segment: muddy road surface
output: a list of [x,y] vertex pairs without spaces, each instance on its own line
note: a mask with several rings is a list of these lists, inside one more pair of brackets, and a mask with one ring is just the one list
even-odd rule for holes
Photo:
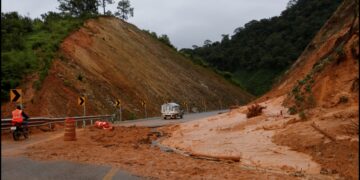
[[[220,112],[212,112],[208,113],[201,113],[184,116],[185,118],[181,120],[163,120],[157,119],[139,120],[131,122],[123,122],[116,125],[113,131],[105,130],[92,127],[87,127],[84,129],[77,129],[77,141],[63,141],[63,131],[42,133],[31,136],[30,139],[17,142],[14,142],[10,139],[2,139],[2,179],[17,179],[21,178],[34,179],[270,179],[294,179],[294,176],[254,169],[248,169],[240,167],[238,162],[206,160],[182,155],[172,151],[164,151],[152,143],[159,138],[163,138],[167,136],[166,132],[162,133],[162,137],[158,137],[154,131],[155,127],[167,124],[166,126],[173,126],[173,124],[205,118]],[[140,125],[145,126],[150,127],[140,127]]]

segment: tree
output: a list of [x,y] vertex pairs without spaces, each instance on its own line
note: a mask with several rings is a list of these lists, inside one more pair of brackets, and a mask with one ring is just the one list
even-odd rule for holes
[[204,47],[210,47],[212,42],[212,41],[207,39],[207,40],[204,41]]
[[104,15],[107,14],[107,15],[111,15],[111,11],[107,11],[106,13],[105,6],[106,8],[106,4],[111,4],[116,3],[112,0],[102,0],[103,11]]
[[118,11],[115,14],[115,15],[124,20],[126,20],[130,17],[129,16],[133,17],[134,13],[134,8],[131,7],[130,2],[129,0],[122,0],[118,2],[118,6],[117,7]]
[[[249,90],[255,95],[260,95],[270,88],[274,78],[279,76],[286,71],[306,47],[317,32],[340,4],[343,0],[324,0],[320,1],[298,0],[289,0],[288,7],[282,12],[280,16],[251,21],[247,23],[242,27],[236,28],[232,36],[223,35],[220,43],[217,42],[205,41],[203,46],[199,47],[193,46],[192,57],[199,57],[204,62],[216,70],[223,71],[227,71],[234,74],[233,78],[241,84],[245,89]],[[194,63],[199,62],[193,58]]]
[[168,46],[175,49],[175,48],[171,43],[169,37],[165,34],[162,35],[157,38],[162,42],[166,44]]
[[298,0],[291,0],[287,3],[287,7],[285,8],[289,9],[290,8],[296,4]]
[[90,15],[94,15],[98,14],[98,7],[100,4],[98,0],[58,0],[59,4],[60,2],[59,9],[59,10],[65,13],[69,13],[70,15],[78,17],[79,16]]

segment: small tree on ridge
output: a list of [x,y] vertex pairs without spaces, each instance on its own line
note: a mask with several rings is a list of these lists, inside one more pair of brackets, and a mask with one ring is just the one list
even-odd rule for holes
[[126,20],[130,17],[133,17],[134,13],[134,8],[131,7],[130,2],[129,0],[122,0],[118,2],[118,6],[117,7],[118,11],[115,14],[115,15],[124,20]]

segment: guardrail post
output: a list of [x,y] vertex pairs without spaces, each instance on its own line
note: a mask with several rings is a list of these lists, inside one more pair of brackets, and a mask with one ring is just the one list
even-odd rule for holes
[[50,131],[52,130],[52,126],[50,121],[49,125]]

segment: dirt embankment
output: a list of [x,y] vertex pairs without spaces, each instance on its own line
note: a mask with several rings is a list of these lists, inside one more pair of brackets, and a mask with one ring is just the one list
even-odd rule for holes
[[[255,101],[267,107],[262,115],[254,118],[246,118],[246,106],[233,110],[229,113],[210,118],[183,124],[176,130],[172,132],[170,137],[164,140],[163,144],[191,153],[208,156],[231,156],[239,158],[241,165],[274,169],[285,172],[301,172],[306,176],[322,178],[332,178],[359,179],[358,151],[359,133],[359,60],[359,20],[358,1],[345,0],[333,15],[318,33],[289,71],[285,74],[282,80],[269,92]],[[297,112],[291,112],[295,115],[290,115],[289,107],[296,107]]]
[[[141,118],[145,116],[144,108],[140,103],[145,100],[148,116],[160,115],[160,105],[166,101],[174,101],[182,104],[186,101],[189,110],[196,106],[200,111],[205,110],[213,110],[222,108],[239,103],[245,103],[251,100],[252,96],[209,70],[195,64],[178,53],[132,25],[118,19],[109,17],[99,17],[101,18],[88,20],[82,28],[67,37],[61,45],[58,58],[54,60],[48,75],[39,91],[34,90],[32,86],[37,77],[31,75],[26,79],[21,87],[24,93],[23,97],[27,112],[32,116],[65,116],[82,115],[83,108],[77,105],[77,98],[81,95],[87,95],[86,108],[87,114],[104,114],[117,112],[114,103],[117,99],[122,100],[123,115],[128,118]],[[9,103],[2,107],[2,118],[10,116],[12,107]]]

